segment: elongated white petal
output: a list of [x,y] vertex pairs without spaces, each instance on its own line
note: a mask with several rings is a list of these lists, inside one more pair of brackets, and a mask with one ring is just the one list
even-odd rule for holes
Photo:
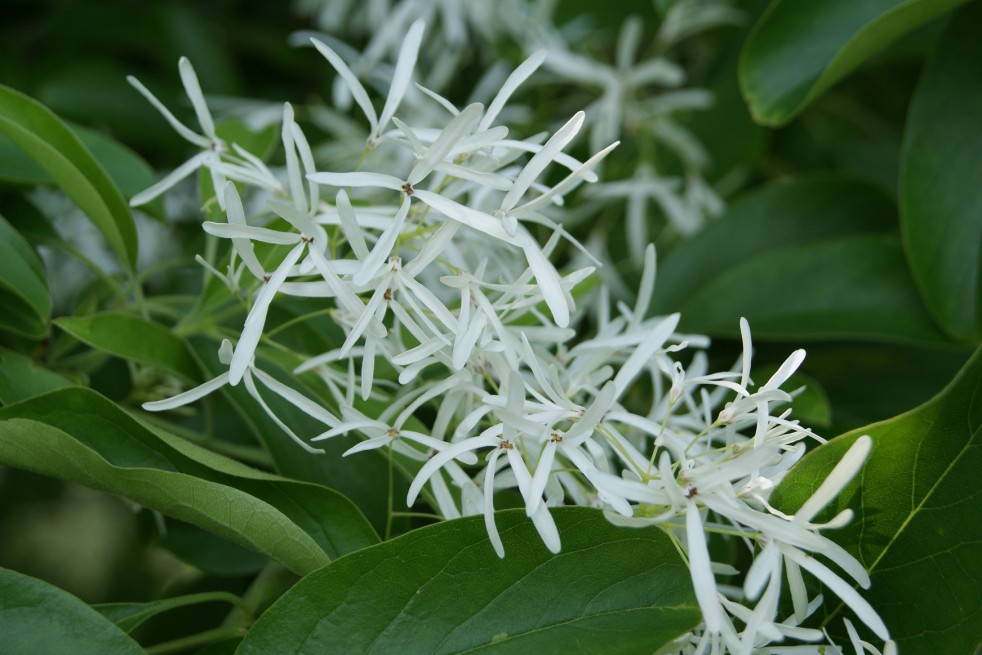
[[539,196],[513,210],[515,215],[524,215],[538,211],[556,197],[560,197],[567,191],[584,180],[589,181],[591,176],[590,170],[615,148],[619,145],[620,141],[615,141],[594,155],[557,184]]
[[482,448],[498,446],[500,439],[492,435],[484,434],[479,436],[468,439],[452,444],[427,461],[420,469],[410,486],[407,495],[407,505],[412,506],[425,483],[434,473],[446,463],[465,453]]
[[770,541],[755,557],[747,573],[744,583],[744,592],[747,598],[751,600],[758,598],[768,580],[773,576],[782,556],[776,542]]
[[478,130],[486,130],[491,126],[510,97],[524,81],[540,67],[545,60],[547,54],[545,50],[539,50],[530,56],[509,75],[488,107],[487,111],[478,126]]
[[416,20],[409,29],[401,47],[387,98],[377,124],[373,128],[373,134],[377,138],[382,130],[397,110],[411,81],[412,73],[416,63],[425,27],[424,20]]
[[[224,189],[225,206],[227,219],[230,225],[246,226],[246,220],[243,205],[234,183],[227,182]],[[266,275],[265,271],[255,254],[252,242],[245,238],[233,238],[232,240],[235,251],[255,278],[261,279]]]
[[172,409],[189,404],[205,396],[227,384],[229,380],[229,374],[226,372],[198,386],[167,399],[143,403],[142,408],[148,411],[163,411]]
[[364,234],[358,222],[357,218],[346,192],[343,189],[338,191],[336,198],[336,206],[339,219],[342,229],[348,242],[358,259],[363,260],[367,257],[369,252],[365,241]]
[[275,414],[262,397],[255,385],[251,375],[247,372],[244,378],[244,383],[248,393],[260,406],[270,419],[294,441],[310,454],[324,454],[323,450],[312,447],[301,439],[294,433],[292,429],[288,426]]
[[688,499],[686,511],[686,533],[690,572],[696,597],[709,633],[719,633],[722,625],[722,611],[713,574],[704,531],[698,508],[694,500]]
[[532,157],[515,180],[515,184],[502,201],[501,210],[508,211],[515,206],[531,185],[548,164],[554,160],[556,155],[569,143],[579,130],[584,120],[585,114],[582,112],[578,112],[550,138],[540,151]]
[[365,305],[349,287],[338,276],[330,262],[315,248],[308,248],[308,257],[314,262],[316,268],[333,292],[341,306],[351,315],[358,316],[365,310]]
[[210,113],[207,107],[199,82],[192,65],[186,57],[181,57],[179,61],[179,71],[182,83],[195,111],[198,121],[202,128],[204,134],[211,139],[215,139],[215,127]]
[[306,244],[300,243],[290,251],[267,282],[258,295],[246,319],[244,328],[236,347],[230,364],[229,381],[232,386],[238,384],[250,363],[262,333],[268,309],[279,287],[285,280],[290,270],[297,262]]
[[254,368],[253,373],[266,387],[311,417],[330,427],[336,427],[341,421],[328,410],[305,396],[296,390],[282,383],[258,368]]
[[358,287],[366,285],[384,264],[392,252],[393,247],[403,228],[410,206],[410,197],[406,196],[391,224],[382,234],[369,254],[363,261],[352,281]]
[[822,582],[827,588],[838,596],[879,638],[886,640],[890,639],[889,631],[879,616],[869,603],[849,584],[825,566],[810,556],[794,548],[787,547],[783,549],[787,557],[812,574]]
[[204,161],[210,156],[211,152],[201,152],[179,166],[155,184],[132,197],[129,202],[130,206],[135,207],[148,203],[173,187],[203,165]]
[[170,111],[138,80],[132,76],[127,76],[127,81],[142,94],[167,121],[184,139],[197,146],[203,148],[207,148],[211,145],[209,139],[192,131],[175,118]]
[[308,179],[316,183],[338,187],[364,187],[383,188],[401,191],[403,184],[401,180],[393,176],[379,173],[363,172],[334,173],[329,172],[320,172],[306,175]]
[[835,498],[861,469],[872,447],[872,439],[867,435],[862,435],[854,443],[836,465],[817,490],[802,506],[795,515],[793,521],[798,522],[808,522]]
[[549,440],[545,445],[541,454],[534,473],[531,480],[530,488],[526,503],[526,514],[531,517],[533,513],[537,511],[542,501],[542,496],[545,490],[546,484],[551,473],[557,446],[555,441]]
[[801,364],[805,357],[805,352],[802,348],[793,352],[765,384],[761,387],[761,391],[773,389],[777,388],[787,380]]
[[379,126],[379,120],[365,89],[350,69],[336,52],[321,41],[312,38],[311,42],[336,70],[347,86],[356,102],[361,108],[370,124],[370,132],[374,134]]
[[414,258],[403,266],[403,274],[410,278],[415,278],[422,270],[443,253],[460,228],[460,223],[453,221],[448,221],[438,229],[435,234],[430,235],[422,249]]
[[522,248],[531,270],[542,292],[544,299],[552,314],[557,326],[563,328],[569,326],[570,316],[570,309],[560,281],[560,277],[555,268],[539,248],[538,244],[532,242]]
[[242,225],[205,221],[202,225],[203,229],[210,234],[224,238],[239,238],[266,243],[284,245],[290,245],[298,243],[301,238],[300,234],[282,232],[265,228]]
[[494,476],[496,472],[498,462],[502,449],[496,448],[491,454],[488,461],[485,474],[484,487],[484,517],[486,529],[493,547],[499,558],[504,558],[505,554],[503,544],[495,524],[493,500],[494,492]]
[[415,190],[414,194],[418,199],[447,217],[512,245],[523,246],[525,240],[508,234],[505,230],[500,220],[489,214],[469,208],[455,201],[426,190]]
[[617,391],[617,397],[621,396],[629,385],[656,352],[663,347],[666,341],[670,338],[678,324],[680,313],[674,313],[662,319],[632,353],[619,370],[613,381]]
[[613,382],[609,381],[604,386],[577,422],[566,434],[565,441],[577,444],[591,435],[594,429],[614,403],[617,393],[616,387]]
[[468,131],[481,114],[483,107],[480,103],[472,103],[451,120],[408,175],[407,182],[411,185],[415,185],[421,181],[435,169],[438,164],[444,160],[453,148]]

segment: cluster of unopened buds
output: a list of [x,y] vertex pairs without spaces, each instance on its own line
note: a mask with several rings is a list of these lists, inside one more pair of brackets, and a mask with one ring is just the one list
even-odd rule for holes
[[[807,571],[844,602],[893,651],[886,626],[852,585],[869,586],[863,565],[821,533],[849,522],[848,512],[820,524],[812,521],[858,471],[870,449],[870,439],[860,438],[809,501],[791,517],[769,505],[769,493],[817,436],[789,416],[787,383],[805,355],[797,350],[764,384],[752,384],[750,327],[742,321],[743,355],[731,371],[709,372],[704,351],[709,339],[677,332],[679,315],[647,316],[655,278],[654,247],[640,250],[643,267],[636,303],[612,305],[607,289],[586,284],[599,262],[563,227],[564,202],[579,185],[597,181],[594,169],[618,144],[610,143],[582,162],[563,152],[585,123],[580,111],[554,132],[519,138],[498,122],[510,98],[550,55],[536,51],[509,75],[489,102],[460,106],[424,87],[421,116],[399,118],[423,38],[424,24],[415,22],[402,42],[381,113],[341,55],[323,42],[315,42],[369,122],[362,161],[351,170],[324,170],[288,105],[284,105],[281,132],[286,166],[275,174],[261,159],[238,145],[221,141],[190,62],[183,58],[178,68],[203,134],[185,127],[139,82],[131,80],[185,139],[202,151],[131,203],[146,203],[200,168],[208,171],[227,221],[204,223],[207,233],[231,242],[226,262],[198,261],[251,304],[240,335],[223,343],[218,357],[229,369],[218,377],[179,395],[144,405],[151,412],[184,406],[224,386],[242,384],[285,433],[313,454],[319,441],[355,432],[366,438],[344,454],[383,448],[416,465],[407,500],[411,506],[420,495],[445,519],[483,513],[492,547],[506,556],[495,526],[494,497],[501,490],[516,490],[546,547],[559,553],[562,543],[549,509],[564,503],[600,507],[618,525],[661,525],[686,555],[704,623],[677,643],[677,653],[812,653],[828,636],[800,625],[823,601],[808,594],[802,575]],[[295,373],[319,375],[334,398],[330,408],[264,372],[257,358],[269,309],[279,296],[322,298],[347,336],[336,349],[307,359]],[[749,547],[754,558],[740,589],[717,585],[716,575],[739,573],[710,561],[707,535],[726,535]],[[309,439],[295,434],[266,404],[262,393],[276,394],[324,425],[324,433]],[[569,247],[591,265],[562,273],[553,262]],[[786,579],[794,611],[779,617],[779,599]],[[879,652],[846,623],[856,651]],[[378,359],[396,371],[396,380],[377,379]],[[380,414],[365,413],[372,400],[384,400]],[[239,187],[250,189],[244,206]]]

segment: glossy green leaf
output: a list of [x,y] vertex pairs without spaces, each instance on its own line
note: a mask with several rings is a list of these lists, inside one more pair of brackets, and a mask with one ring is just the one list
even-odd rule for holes
[[659,528],[635,529],[614,527],[596,510],[584,508],[553,509],[564,547],[557,556],[548,552],[522,509],[496,513],[507,556],[500,560],[491,548],[482,517],[469,517],[419,529],[388,542],[341,559],[300,581],[260,618],[237,651],[238,655],[277,653],[295,655],[334,652],[356,655],[364,653],[438,654],[461,653],[557,653],[650,654],[701,621],[687,569],[668,537]]
[[47,324],[52,308],[52,303],[43,266],[32,246],[0,215],[0,329],[31,337],[42,336],[47,333]]
[[756,120],[761,123],[775,126],[784,124],[832,86],[895,40],[968,0],[774,0],[753,30],[742,52],[739,69],[742,91]]
[[57,373],[44,368],[27,356],[5,348],[0,348],[0,404],[9,404],[52,391],[72,386],[72,382]]
[[61,318],[55,321],[58,326],[73,336],[97,349],[122,358],[149,365],[171,372],[190,382],[198,382],[200,375],[198,367],[183,341],[162,325],[131,314],[109,312],[90,316]]
[[0,647],[5,655],[103,655],[107,653],[122,655],[142,655],[145,651],[122,630],[76,597],[43,581],[0,567]]
[[978,583],[982,576],[982,489],[977,480],[982,467],[982,349],[978,350],[944,392],[922,406],[894,418],[850,432],[814,450],[803,458],[776,490],[771,502],[786,511],[795,511],[812,493],[859,435],[870,434],[874,447],[860,475],[826,511],[828,517],[848,507],[856,514],[853,522],[844,529],[826,533],[857,557],[871,573],[872,585],[864,594],[881,615],[903,653],[974,653],[982,641],[982,611]]
[[151,618],[159,614],[180,608],[206,603],[229,603],[236,606],[242,603],[238,597],[224,592],[203,592],[142,603],[134,602],[108,603],[92,606],[97,612],[126,632],[130,633]]
[[0,85],[0,132],[26,153],[50,175],[102,233],[125,266],[131,270],[135,265],[137,254],[137,236],[134,221],[123,196],[102,167],[66,124],[40,103],[12,89]]
[[653,306],[660,312],[682,311],[682,329],[724,335],[737,335],[740,316],[748,318],[754,336],[775,339],[790,339],[855,337],[875,340],[939,342],[945,339],[928,316],[910,278],[898,240],[885,234],[895,226],[895,210],[887,197],[870,185],[831,176],[816,176],[772,184],[735,202],[726,215],[671,251],[659,268]]
[[925,70],[909,111],[902,158],[901,181],[901,217],[904,241],[910,265],[928,306],[946,330],[960,339],[971,341],[982,339],[982,187],[979,183],[979,154],[982,150],[982,130],[978,121],[982,113],[982,42],[977,29],[982,19],[982,6],[976,3],[955,14]]
[[335,491],[315,484],[297,482],[260,472],[171,436],[165,438],[151,431],[104,398],[86,389],[66,389],[0,409],[0,462],[70,480],[125,496],[147,507],[204,528],[281,562],[297,572],[309,572],[336,556],[376,543],[378,538],[353,504]]

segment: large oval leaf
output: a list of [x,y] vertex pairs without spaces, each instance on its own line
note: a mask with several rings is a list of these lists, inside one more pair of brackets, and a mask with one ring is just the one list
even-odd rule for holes
[[116,312],[108,312],[84,317],[67,317],[56,320],[57,325],[70,334],[99,350],[133,361],[153,366],[174,373],[190,383],[199,379],[199,369],[183,341],[162,325],[133,315]]
[[43,168],[90,219],[103,234],[126,268],[131,271],[137,262],[137,234],[132,215],[120,191],[88,150],[66,124],[40,103],[8,87],[0,86],[0,131]]
[[764,124],[776,126],[785,123],[828,89],[896,39],[968,0],[774,0],[749,37],[740,60],[741,87],[755,119]]
[[38,337],[45,335],[48,329],[47,323],[52,309],[52,304],[43,265],[31,245],[0,215],[0,328],[23,336]]
[[0,567],[0,634],[2,638],[2,652],[6,655],[103,655],[107,653],[122,655],[142,655],[146,652],[122,630],[76,597],[43,581]]
[[859,476],[826,511],[829,517],[849,507],[856,516],[847,528],[827,533],[860,560],[871,574],[872,587],[863,594],[881,614],[903,653],[974,653],[982,643],[982,598],[979,591],[982,567],[982,487],[978,482],[982,464],[982,349],[976,352],[950,386],[929,402],[898,417],[844,434],[808,454],[781,483],[771,501],[784,511],[794,511],[815,491],[851,444],[863,433],[873,437],[873,451]]
[[979,157],[982,152],[982,84],[982,41],[978,34],[982,13],[982,5],[975,3],[956,14],[941,39],[925,70],[909,111],[902,158],[901,179],[901,216],[904,240],[911,268],[929,308],[947,330],[960,339],[975,340],[982,338],[982,187],[979,183]]
[[886,195],[867,184],[832,176],[813,176],[770,185],[736,202],[726,215],[672,251],[660,268],[653,306],[659,312],[682,311],[682,328],[717,335],[737,335],[739,317],[746,316],[756,336],[775,339],[789,339],[854,337],[890,341],[944,342],[944,338],[927,314],[911,279],[898,240],[887,233],[896,225],[896,211]]
[[347,499],[327,487],[289,480],[255,470],[171,436],[163,437],[150,431],[106,399],[89,390],[76,388],[56,392],[0,409],[0,462],[74,481],[125,496],[145,506],[199,526],[280,561],[297,572],[308,572],[326,563],[331,558],[375,543],[379,540],[358,509]]
[[490,546],[482,517],[471,517],[426,527],[342,559],[300,581],[262,616],[237,651],[238,655],[267,654],[377,653],[424,654],[473,653],[556,653],[649,654],[695,626],[701,619],[686,566],[664,532],[657,528],[637,529],[613,527],[598,510],[583,508],[560,508],[553,512],[564,543],[560,555],[549,554],[522,510],[499,511],[497,521],[508,555],[500,560]]

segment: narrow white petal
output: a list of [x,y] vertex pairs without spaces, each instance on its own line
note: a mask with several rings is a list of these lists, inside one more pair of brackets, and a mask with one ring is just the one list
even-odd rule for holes
[[167,121],[184,139],[197,146],[203,148],[209,148],[210,144],[209,139],[194,132],[178,121],[170,111],[138,80],[134,77],[128,76],[127,81],[143,95]]
[[579,130],[584,120],[585,115],[582,111],[577,113],[549,139],[539,152],[532,157],[515,180],[515,184],[502,201],[501,210],[508,211],[514,207],[546,166],[554,160],[556,155],[569,143]]
[[309,453],[314,454],[324,454],[323,450],[312,447],[297,436],[290,427],[285,424],[272,410],[264,400],[256,388],[251,375],[247,373],[244,377],[244,381],[247,391],[260,406],[270,419],[296,443]]
[[179,166],[155,184],[132,197],[129,202],[130,206],[135,207],[148,203],[173,187],[203,165],[204,161],[212,154],[208,152],[201,152]]
[[565,437],[566,441],[578,444],[583,440],[588,438],[615,401],[617,393],[616,387],[612,381],[608,381],[603,387],[593,401],[573,427],[569,430]]
[[416,62],[422,39],[425,25],[423,20],[416,20],[411,26],[401,47],[387,98],[378,122],[373,128],[373,135],[376,137],[380,136],[380,132],[395,113],[409,85]]
[[526,512],[529,517],[539,509],[548,479],[551,473],[556,451],[556,442],[551,440],[546,443],[538,462],[533,476],[531,481],[530,488],[526,504]]
[[504,558],[505,553],[501,539],[496,527],[494,516],[493,498],[494,494],[494,475],[496,471],[497,463],[501,453],[501,449],[497,448],[491,454],[487,464],[484,483],[484,517],[486,529],[493,547],[499,558]]
[[687,503],[686,514],[686,525],[687,547],[691,578],[698,603],[701,608],[707,631],[713,633],[720,632],[723,620],[722,612],[714,577],[712,571],[708,548],[698,508],[694,500],[690,499]]
[[[227,182],[224,189],[224,194],[227,219],[230,225],[246,226],[246,220],[243,205],[234,183]],[[267,274],[255,254],[253,244],[247,239],[233,238],[233,247],[251,273],[258,279],[262,279]]]
[[836,465],[817,490],[802,506],[794,516],[794,522],[808,522],[835,498],[861,469],[872,447],[872,439],[867,435],[862,435],[854,443]]
[[785,548],[785,554],[803,568],[807,570],[817,578],[855,612],[858,618],[870,628],[879,638],[886,640],[890,638],[889,632],[882,620],[869,603],[848,583],[812,557],[794,548]]
[[393,176],[379,173],[363,172],[334,173],[329,172],[320,172],[307,175],[308,179],[316,183],[338,187],[367,187],[391,189],[401,191],[403,184],[401,180]]
[[428,149],[423,157],[414,167],[409,174],[407,181],[410,185],[416,185],[434,170],[436,166],[444,160],[456,144],[467,132],[480,115],[483,109],[481,103],[472,103],[451,120]]
[[505,230],[500,220],[489,214],[469,208],[461,204],[432,192],[424,190],[416,190],[414,194],[421,201],[451,219],[513,245],[524,246],[524,240],[508,234]]
[[237,238],[273,244],[286,245],[297,244],[301,238],[300,234],[283,232],[266,228],[226,223],[219,223],[207,221],[202,223],[202,227],[207,233],[224,238]]
[[336,70],[347,86],[356,102],[361,108],[370,124],[370,131],[374,134],[379,126],[378,117],[364,88],[357,78],[337,53],[321,41],[312,38],[311,42]]
[[143,403],[142,408],[147,411],[163,411],[172,409],[189,404],[205,396],[227,384],[229,380],[229,374],[226,372],[198,386],[167,399]]
[[422,466],[411,484],[407,494],[407,505],[412,506],[425,483],[435,472],[445,464],[463,454],[481,448],[498,446],[500,439],[490,435],[481,435],[452,444],[431,458]]
[[305,396],[296,390],[282,383],[258,368],[254,368],[253,373],[266,387],[311,417],[330,427],[336,427],[341,421],[328,410]]
[[802,348],[791,354],[767,382],[761,387],[760,391],[775,389],[785,382],[797,369],[805,358],[805,352]]
[[629,385],[656,352],[663,347],[666,341],[670,338],[678,324],[680,317],[680,313],[674,313],[662,319],[632,353],[621,367],[613,381],[617,391],[617,397],[621,396]]
[[539,68],[546,58],[546,50],[540,50],[534,53],[515,69],[505,81],[488,107],[487,111],[478,126],[478,130],[485,130],[489,128],[511,96],[524,81]]
[[246,319],[244,329],[236,346],[230,366],[230,385],[235,386],[241,379],[252,359],[262,333],[268,309],[279,287],[285,280],[290,270],[297,262],[306,244],[301,242],[293,249],[287,255],[259,293]]
[[199,82],[192,65],[186,57],[181,57],[179,61],[179,71],[182,83],[195,111],[198,121],[202,128],[204,134],[211,139],[215,139],[215,127],[210,113],[207,107]]
[[364,260],[368,255],[368,249],[365,241],[364,234],[359,224],[355,213],[346,192],[343,189],[338,191],[336,199],[336,206],[339,219],[342,229],[352,249],[359,260]]
[[562,288],[559,275],[555,268],[539,248],[538,244],[532,242],[529,236],[530,243],[523,247],[529,266],[540,288],[545,301],[551,312],[557,326],[563,328],[569,326],[570,310],[565,293]]
[[516,215],[525,215],[539,210],[554,198],[563,194],[583,180],[589,181],[591,177],[596,178],[589,171],[619,145],[620,141],[615,141],[594,155],[560,182],[541,195],[513,210]]
[[346,450],[342,455],[344,457],[364,451],[385,447],[391,444],[393,438],[386,436],[382,436],[365,440]]
[[405,196],[401,205],[391,224],[382,234],[369,254],[364,260],[352,280],[355,286],[360,287],[366,285],[384,264],[389,257],[396,242],[402,231],[410,206],[410,196]]

